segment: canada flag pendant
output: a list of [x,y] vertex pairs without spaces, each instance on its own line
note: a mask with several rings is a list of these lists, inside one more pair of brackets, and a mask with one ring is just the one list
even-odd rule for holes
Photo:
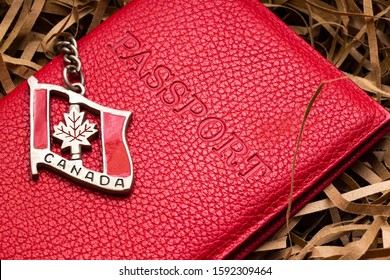
[[[30,92],[30,125],[31,129],[30,150],[31,171],[34,178],[38,178],[38,167],[45,167],[81,185],[111,193],[129,193],[133,180],[133,164],[125,137],[125,133],[131,117],[131,112],[112,109],[93,102],[79,94],[63,87],[49,84],[40,84],[35,77],[30,77],[28,81]],[[90,141],[99,136],[101,137],[102,153],[102,170],[91,170],[83,165],[82,156],[82,148],[91,147]],[[63,120],[51,127],[50,120],[50,98],[54,95],[62,97],[69,101],[69,112],[65,112]],[[51,150],[51,131],[53,132],[52,137],[61,142],[61,151],[71,151],[69,160]],[[85,114],[82,110],[98,115],[100,119],[100,134],[95,125],[85,118]]]

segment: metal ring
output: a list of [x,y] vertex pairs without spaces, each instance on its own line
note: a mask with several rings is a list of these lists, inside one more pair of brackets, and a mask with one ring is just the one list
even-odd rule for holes
[[[65,54],[64,59],[65,62],[71,64],[69,65],[74,65],[76,67],[76,71],[79,72],[81,71],[81,62],[79,58],[77,56],[73,55],[66,55]],[[74,71],[72,70],[71,72],[73,73]]]
[[[73,79],[77,79],[81,84],[84,84],[84,77],[82,71],[78,72],[75,66],[73,65],[69,65],[64,68],[64,72],[66,75],[66,79],[69,83],[68,75],[69,77],[69,72]],[[64,78],[65,80],[65,77]]]
[[73,91],[82,95],[86,94],[85,93],[85,88],[83,84],[79,83],[72,83],[71,86],[73,89],[72,89]]
[[69,72],[73,74],[75,74],[79,72],[78,70],[77,72],[77,67],[75,65],[71,64],[67,65],[64,67],[68,70],[66,71]]
[[63,59],[66,63],[70,64],[71,62],[71,60],[69,58],[69,54],[67,54],[65,53],[63,57]]
[[[76,66],[71,65],[67,65],[71,67],[67,68],[66,66],[63,70],[63,78],[66,85],[72,90],[76,92],[78,92],[78,89],[73,85],[76,84],[81,84],[83,87],[85,80],[84,82],[84,77],[82,72],[71,72],[73,71],[68,69]],[[71,83],[69,80],[69,73],[70,73],[73,75],[77,74],[79,82],[77,83]]]
[[57,51],[58,52],[62,52],[62,48],[65,46],[70,44],[70,42],[62,41],[58,41],[60,42],[55,43],[55,48]]
[[77,48],[73,45],[69,43],[70,44],[66,44],[68,45],[62,47],[62,51],[67,54],[74,55],[78,57],[78,52]]
[[75,47],[76,51],[78,47],[77,42],[73,36],[69,36],[67,39],[69,43],[73,45]]

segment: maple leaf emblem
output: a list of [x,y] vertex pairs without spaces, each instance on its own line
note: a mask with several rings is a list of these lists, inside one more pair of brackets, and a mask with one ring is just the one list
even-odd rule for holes
[[87,120],[85,120],[85,112],[80,112],[74,108],[72,108],[69,113],[64,113],[65,125],[62,121],[58,125],[54,126],[54,130],[53,137],[63,142],[62,143],[61,149],[64,149],[70,146],[71,150],[80,146],[90,146],[91,137],[97,133],[97,129],[94,128],[96,124],[92,124]]

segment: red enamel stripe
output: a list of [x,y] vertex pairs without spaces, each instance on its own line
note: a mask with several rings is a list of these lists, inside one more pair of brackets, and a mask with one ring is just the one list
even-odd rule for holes
[[119,116],[105,112],[102,113],[103,131],[103,142],[105,153],[105,157],[106,171],[108,175],[126,177],[131,175],[131,170],[129,157],[122,134],[126,120],[126,117],[122,116]]
[[49,116],[47,116],[48,112],[47,108],[48,104],[47,91],[44,89],[38,89],[34,91],[33,110],[34,137],[33,141],[33,145],[35,149],[46,149],[49,147],[48,138],[48,125],[47,121]]

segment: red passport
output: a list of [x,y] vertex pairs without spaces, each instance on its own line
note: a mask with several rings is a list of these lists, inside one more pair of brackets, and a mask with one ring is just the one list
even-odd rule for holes
[[[0,259],[210,259],[243,258],[282,225],[289,199],[293,159],[302,122],[310,100],[323,82],[337,79],[324,85],[306,120],[296,164],[293,213],[299,209],[317,194],[350,164],[388,131],[389,114],[334,67],[256,0],[192,1],[178,1],[134,0],[78,42],[86,83],[85,100],[68,91],[58,94],[50,94],[64,87],[62,72],[64,64],[61,56],[55,59],[30,79],[0,101],[0,235]],[[81,153],[82,167],[78,166],[52,135],[65,127],[64,113],[68,113],[76,98],[90,124],[94,123],[99,137],[90,140],[92,149]],[[95,184],[104,191],[92,189]],[[92,113],[92,106],[101,106]]]

